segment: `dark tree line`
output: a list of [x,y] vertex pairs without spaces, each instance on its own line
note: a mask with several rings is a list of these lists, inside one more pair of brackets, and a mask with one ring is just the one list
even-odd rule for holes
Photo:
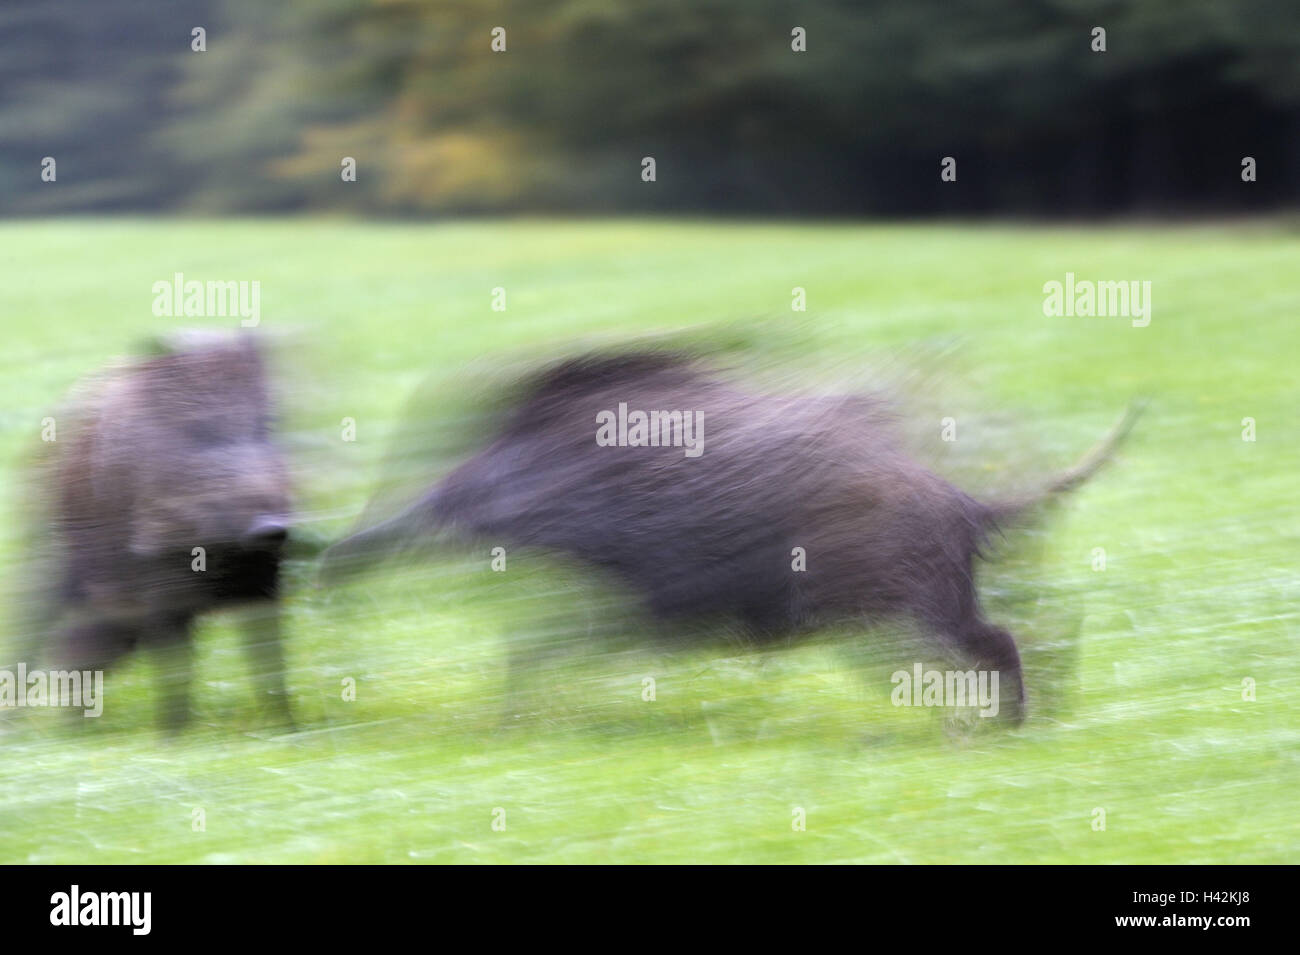
[[[1291,0],[1101,0],[987,0],[983,3],[759,0],[282,0],[274,5],[250,0],[8,0],[0,9],[0,202],[6,212],[180,209],[231,211],[339,208],[382,214],[500,210],[581,211],[687,210],[789,214],[1065,214],[1250,210],[1295,203],[1300,196],[1300,5]],[[58,183],[40,181],[41,159],[56,158]],[[957,183],[940,181],[940,160],[956,159]],[[357,159],[357,182],[340,181],[344,156]],[[207,52],[190,50],[194,26],[206,28]],[[1256,160],[1258,182],[1242,182],[1242,158]],[[641,181],[644,156],[656,158],[656,182]],[[806,30],[806,53],[791,50],[793,28]],[[492,51],[492,28],[504,27],[505,52]],[[1097,26],[1105,28],[1105,53],[1094,50]]]

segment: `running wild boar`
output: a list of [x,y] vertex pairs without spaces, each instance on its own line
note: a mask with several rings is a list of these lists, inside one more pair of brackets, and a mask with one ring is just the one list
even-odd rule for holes
[[161,354],[111,369],[85,386],[59,417],[46,477],[47,535],[57,562],[37,655],[52,668],[84,670],[106,669],[135,647],[155,651],[160,665],[161,717],[166,728],[177,729],[189,719],[193,622],[205,611],[245,605],[248,646],[259,696],[286,725],[290,718],[284,683],[277,600],[281,554],[290,526],[289,474],[270,433],[270,402],[262,358],[249,336],[196,336]]
[[437,530],[469,541],[541,548],[607,570],[641,596],[652,615],[666,621],[725,619],[739,624],[756,639],[779,637],[826,624],[906,615],[970,665],[999,671],[1004,713],[1023,719],[1024,690],[1018,647],[1009,632],[983,618],[973,582],[973,562],[989,534],[1041,500],[1078,485],[1098,468],[1129,429],[1134,411],[1078,466],[1021,499],[978,501],[916,462],[903,451],[881,401],[859,396],[808,397],[750,393],[686,357],[654,352],[575,359],[553,367],[525,385],[497,435],[400,515],[337,543],[326,555],[327,578],[377,557],[418,535]]

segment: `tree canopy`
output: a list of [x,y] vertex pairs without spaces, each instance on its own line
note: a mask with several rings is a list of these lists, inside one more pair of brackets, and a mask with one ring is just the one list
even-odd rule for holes
[[[1291,0],[1141,0],[1023,0],[875,2],[871,0],[438,0],[170,0],[80,0],[54,5],[36,0],[9,0],[0,10],[0,195],[7,213],[164,208],[219,211],[342,209],[387,215],[512,210],[551,211],[687,210],[789,214],[1083,213],[1116,211],[1229,210],[1295,201],[1300,194],[1300,6]],[[1242,189],[1241,161],[1250,155],[1258,164],[1258,181]],[[41,159],[57,159],[57,184],[40,181]],[[941,182],[940,161],[956,159],[957,183]],[[356,182],[340,179],[343,157],[356,159]],[[641,160],[655,157],[656,181],[643,182]],[[206,50],[192,50],[194,27],[206,30]]]

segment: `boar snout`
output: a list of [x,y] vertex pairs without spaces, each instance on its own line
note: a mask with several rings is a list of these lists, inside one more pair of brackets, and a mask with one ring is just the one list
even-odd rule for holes
[[287,539],[289,532],[288,520],[281,517],[265,516],[255,519],[241,537],[239,542],[246,548],[252,550],[267,550],[279,548]]

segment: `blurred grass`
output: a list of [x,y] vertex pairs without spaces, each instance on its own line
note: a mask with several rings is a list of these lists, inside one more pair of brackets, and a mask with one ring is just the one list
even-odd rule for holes
[[[982,489],[1026,480],[1008,434],[1043,472],[1068,462],[1099,435],[1133,394],[1150,395],[1153,404],[1118,461],[1032,537],[1032,558],[1015,550],[982,572],[992,616],[1010,625],[1025,646],[1032,714],[1021,730],[952,730],[939,713],[890,707],[887,666],[855,667],[829,637],[762,655],[712,648],[672,654],[628,640],[601,654],[574,652],[536,678],[528,711],[503,728],[504,634],[544,611],[552,572],[517,560],[504,584],[483,559],[386,574],[332,593],[306,586],[310,567],[295,567],[289,603],[290,677],[302,733],[275,739],[257,725],[236,631],[220,617],[200,629],[198,726],[176,743],[154,733],[149,664],[140,659],[112,675],[103,719],[0,721],[0,862],[756,861],[1005,862],[1295,862],[1300,836],[1293,796],[1300,785],[1300,509],[1296,508],[1300,234],[1279,222],[1171,227],[1047,228],[510,221],[368,226],[345,221],[93,221],[1,222],[0,471],[11,515],[21,513],[17,473],[67,385],[155,331],[222,320],[153,317],[151,283],[166,278],[260,280],[264,334],[295,328],[286,357],[298,369],[291,416],[303,499],[329,537],[342,532],[368,496],[411,393],[430,375],[462,374],[486,357],[560,348],[576,340],[674,330],[709,322],[760,323],[755,345],[808,370],[928,354],[952,375],[933,407],[958,418],[958,445],[931,451]],[[1144,330],[1117,318],[1044,318],[1041,285],[1069,271],[1081,278],[1152,280],[1155,315]],[[23,566],[15,520],[0,539],[0,566],[11,579]],[[808,315],[790,313],[791,287],[807,288]],[[341,418],[356,418],[358,441],[339,441]],[[1245,416],[1258,420],[1258,442],[1239,439]],[[490,310],[495,286],[507,288],[507,312]],[[791,831],[792,808],[807,810],[807,832]],[[1091,571],[1092,548],[1106,548],[1108,570]],[[657,680],[657,700],[641,702],[644,676]],[[1241,700],[1244,677],[1257,681],[1257,701]],[[1090,828],[1095,807],[1107,810],[1106,832]],[[356,702],[340,698],[346,677],[357,680]],[[506,831],[491,829],[494,808],[506,809]],[[204,809],[207,831],[192,831],[193,809]]]

